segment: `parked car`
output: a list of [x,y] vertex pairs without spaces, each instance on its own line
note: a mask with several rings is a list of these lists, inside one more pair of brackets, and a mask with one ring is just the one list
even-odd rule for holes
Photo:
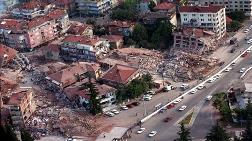
[[211,78],[206,82],[211,83],[215,81],[215,78],[213,77]]
[[242,32],[247,33],[249,32],[249,29],[246,29]]
[[190,92],[191,94],[195,94],[197,91],[197,89],[192,89]]
[[232,61],[231,66],[235,66],[235,64],[237,63],[233,62]]
[[170,109],[174,107],[176,105],[172,103],[171,105],[170,103],[167,107],[167,109]]
[[124,110],[128,110],[128,107],[124,105],[120,107],[122,108],[120,109]]
[[166,122],[168,122],[172,119],[170,117],[166,117],[163,121]]
[[187,107],[188,106],[184,105],[180,107],[179,110],[180,111],[184,111]]
[[183,99],[178,99],[176,100],[172,103],[176,104],[180,103],[182,100]]
[[251,44],[252,43],[252,39],[248,39],[250,40],[247,40],[247,44]]
[[114,109],[110,111],[115,114],[119,114],[120,112],[118,110]]
[[230,51],[230,53],[234,53],[236,49],[234,48],[233,47]]
[[155,136],[157,133],[157,131],[151,131],[148,136],[151,137]]
[[227,68],[223,71],[228,72],[233,69],[230,67],[229,67]]
[[242,54],[241,57],[246,57],[248,54],[248,52],[246,52]]
[[154,95],[155,93],[156,92],[151,90],[146,92],[147,94]]
[[179,87],[183,90],[185,90],[189,88],[189,84],[183,84]]
[[104,114],[110,117],[114,117],[115,115],[115,114],[111,112],[106,112],[108,113]]
[[250,53],[251,51],[250,47],[249,50],[248,48],[246,52]]
[[241,73],[245,72],[246,68],[242,68],[238,71]]
[[196,88],[199,90],[203,89],[205,86],[204,85],[200,85]]
[[145,128],[140,128],[137,132],[137,134],[140,134],[144,132],[145,130]]
[[210,95],[206,97],[206,100],[209,101],[212,99],[212,96]]

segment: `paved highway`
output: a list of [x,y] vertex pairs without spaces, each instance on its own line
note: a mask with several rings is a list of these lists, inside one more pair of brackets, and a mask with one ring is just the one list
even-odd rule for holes
[[[241,73],[237,72],[241,69],[239,68],[245,67],[247,68],[251,66],[252,54],[251,52],[246,58],[240,58],[236,63],[236,64],[230,72],[223,73],[222,77],[212,83],[207,83],[206,86],[207,88],[199,91],[195,94],[188,95],[184,97],[183,101],[181,103],[177,104],[175,108],[167,111],[166,113],[161,114],[161,113],[152,118],[142,125],[146,128],[146,130],[143,134],[139,135],[133,133],[131,139],[129,140],[136,141],[154,141],[152,140],[161,141],[173,141],[177,136],[176,134],[178,130],[178,126],[175,124],[180,118],[184,116],[185,113],[191,109],[196,105],[204,100],[207,95],[227,90],[230,86],[233,83],[240,78],[241,74]],[[197,123],[199,127],[196,128],[201,129],[202,132],[195,133],[195,132],[192,134],[197,138],[204,138],[205,134],[210,129],[213,124],[213,121],[209,120],[209,118],[203,118],[209,116],[209,113],[206,111],[205,115],[200,112],[202,118],[198,119],[196,119],[195,123]],[[153,130],[159,131],[158,132],[158,133],[155,137],[151,138],[148,137],[148,133],[152,131]],[[182,112],[178,112],[177,109],[183,105],[187,105],[187,109],[186,110]],[[171,121],[167,123],[163,122],[163,119],[167,117],[171,117],[172,119]],[[206,109],[208,104],[204,104],[202,110]],[[195,126],[193,126],[194,131],[197,131]],[[132,132],[136,132],[137,128]],[[201,123],[206,123],[204,124],[199,124]]]

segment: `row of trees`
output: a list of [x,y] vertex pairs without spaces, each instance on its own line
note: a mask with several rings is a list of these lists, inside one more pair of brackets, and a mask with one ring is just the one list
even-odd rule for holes
[[[0,136],[2,141],[18,141],[18,139],[12,127],[8,124],[4,125],[6,126],[2,126],[1,124],[0,129]],[[24,141],[34,141],[34,139],[35,138],[31,137],[30,133],[23,129],[21,129],[21,140]]]
[[234,31],[234,32],[240,29],[242,25],[241,24],[246,18],[245,13],[242,11],[234,11],[236,12],[231,12],[226,15],[229,16],[232,20],[233,21],[229,24],[227,24],[227,31]]
[[[230,138],[224,129],[217,123],[215,126],[213,126],[209,133],[208,133],[206,137],[206,141],[229,141],[230,139]],[[175,141],[192,141],[192,138],[191,138],[189,129],[184,126],[184,124],[181,124],[180,129],[179,133],[178,131],[179,138],[175,139]]]
[[149,90],[150,89],[154,86],[153,80],[151,75],[149,74],[144,74],[141,78],[137,78],[131,81],[128,85],[124,86],[121,86],[118,91],[116,95],[117,102],[120,103],[125,100],[129,99],[133,99],[138,97]]
[[[130,36],[128,40],[131,40],[131,42],[128,42],[128,44],[136,45],[140,47],[153,49],[153,48],[157,49],[158,48],[165,48],[168,46],[173,44],[173,39],[172,32],[174,28],[174,26],[168,21],[160,21],[151,27],[148,27],[141,24],[137,24],[134,29],[132,35],[133,36]],[[127,43],[127,41],[125,42]]]

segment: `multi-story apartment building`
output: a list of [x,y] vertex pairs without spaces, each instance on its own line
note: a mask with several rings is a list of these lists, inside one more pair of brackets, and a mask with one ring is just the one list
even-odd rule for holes
[[107,53],[108,49],[109,51],[109,46],[110,46],[108,41],[104,39],[96,37],[92,37],[90,38],[85,36],[75,35],[69,35],[63,40],[63,44],[61,46],[61,54],[64,60],[75,61],[81,60],[88,61],[96,61],[96,57],[101,54],[103,53]]
[[112,4],[112,0],[76,0],[76,7],[78,8],[76,8],[80,15],[88,15],[97,16],[107,12],[110,8],[111,10]]
[[40,1],[35,0],[31,0],[33,1],[23,3],[19,6],[18,7],[13,9],[11,12],[11,14],[15,17],[19,18],[30,19],[34,18],[38,16],[46,15],[55,5],[51,4],[44,3]]
[[76,14],[76,7],[75,0],[42,0],[49,3],[55,4],[55,6],[66,10],[67,11],[69,15],[73,15]]
[[55,38],[60,34],[64,33],[68,30],[69,26],[69,19],[67,13],[63,10],[56,9],[56,10],[49,12],[47,15],[43,16],[36,17],[28,21],[25,20],[7,19],[2,20],[0,24],[0,42],[10,47],[15,48],[19,50],[26,49],[32,49],[36,47],[40,46],[47,42],[52,40]]
[[8,104],[11,118],[12,122],[14,126],[15,127],[19,126],[23,126],[24,124],[29,118],[35,110],[35,105],[33,99],[33,92],[30,87],[30,89],[24,89],[26,90],[21,89],[21,90],[17,92],[12,94],[10,98],[10,99],[7,104]]
[[135,26],[135,23],[130,21],[113,21],[109,23],[108,24],[107,26],[110,34],[115,35],[130,36],[132,33]]
[[211,5],[207,6],[184,6],[180,7],[181,25],[185,27],[197,27],[209,30],[211,30],[215,33],[215,37],[219,39],[220,38],[224,36],[226,32],[226,20],[225,7],[219,6],[214,6]]
[[251,16],[252,12],[252,0],[198,0],[198,3],[204,5],[211,5],[209,4],[214,5],[225,6],[226,8],[226,12],[229,13],[227,12],[238,11],[244,11],[246,15]]

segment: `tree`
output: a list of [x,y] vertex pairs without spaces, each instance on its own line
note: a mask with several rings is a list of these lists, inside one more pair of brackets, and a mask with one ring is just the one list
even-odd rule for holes
[[217,123],[210,131],[206,137],[206,141],[229,141],[230,138],[229,137],[225,130]]
[[141,41],[149,39],[148,38],[148,36],[147,31],[144,26],[140,24],[136,24],[136,26],[134,28],[132,35],[133,40],[136,41],[136,42],[138,45]]
[[153,9],[156,5],[156,3],[152,0],[149,2],[148,8],[151,9],[149,10],[153,12]]
[[161,21],[157,29],[152,35],[152,41],[155,45],[159,47],[163,47],[168,45],[168,46],[172,44],[173,42],[172,32],[174,27],[170,22],[162,21]]
[[237,31],[241,28],[241,24],[237,21],[233,20],[235,21],[233,21],[229,24],[227,26],[227,30],[229,31],[233,31],[233,32]]
[[185,128],[184,124],[182,123],[180,126],[180,130],[177,134],[179,135],[179,139],[178,137],[175,141],[191,141],[192,140],[190,136],[190,132],[189,129]]
[[250,100],[250,98],[246,107],[246,114],[247,112],[246,119],[247,119],[246,122],[246,128],[245,133],[243,137],[243,141],[251,141],[252,139],[252,131],[251,127],[252,115],[252,105]]
[[233,20],[243,22],[246,18],[245,13],[242,11],[236,11],[228,13],[228,16]]
[[100,99],[98,99],[98,97],[99,93],[96,87],[92,82],[88,82],[87,86],[89,93],[88,95],[90,96],[89,105],[89,110],[91,114],[95,115],[102,112],[102,109],[100,103]]
[[35,140],[31,137],[30,133],[23,129],[21,131],[21,137],[22,141],[33,141]]
[[119,7],[114,10],[112,10],[112,12],[110,16],[112,19],[117,20],[134,20],[137,14],[136,15],[137,11],[136,9],[137,1],[138,0],[125,0]]

